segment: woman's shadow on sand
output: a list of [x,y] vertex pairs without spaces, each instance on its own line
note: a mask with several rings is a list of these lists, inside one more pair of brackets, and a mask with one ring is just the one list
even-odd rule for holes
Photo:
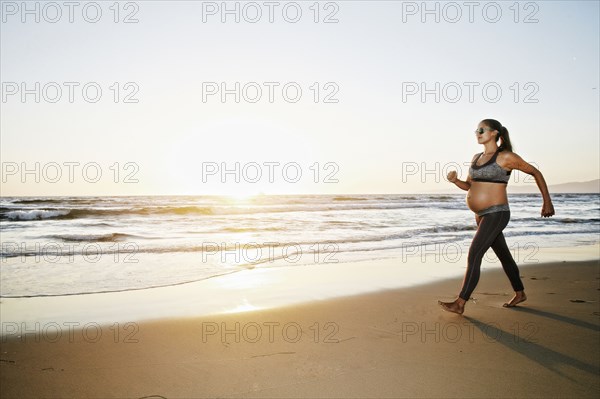
[[[509,331],[503,330],[495,323],[487,323],[469,316],[462,316],[482,332],[488,342],[497,342],[516,352],[517,352],[546,368],[575,383],[581,384],[581,382],[570,377],[560,370],[562,366],[570,366],[590,374],[595,377],[600,373],[600,369],[595,365],[588,364],[571,356],[564,354],[544,346],[537,342],[538,340],[532,334],[528,334],[528,337],[519,337],[519,333],[515,334],[515,331]],[[566,323],[600,332],[600,328],[596,325],[545,311],[521,307],[516,307],[512,309],[532,314]]]
[[526,307],[516,306],[510,309],[519,312],[527,313],[538,316],[543,317],[574,325],[575,326],[589,329],[593,331],[600,331],[600,326],[580,320],[565,316],[541,310]]

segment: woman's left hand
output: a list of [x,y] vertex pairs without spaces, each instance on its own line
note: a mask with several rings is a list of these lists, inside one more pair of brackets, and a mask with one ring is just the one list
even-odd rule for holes
[[555,214],[554,208],[552,202],[550,201],[546,202],[544,202],[543,207],[542,205],[541,216],[544,217],[549,217]]

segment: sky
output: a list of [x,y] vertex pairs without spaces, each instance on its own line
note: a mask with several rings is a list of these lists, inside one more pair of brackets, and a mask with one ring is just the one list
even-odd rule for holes
[[[473,155],[484,150],[473,133],[481,119],[496,118],[509,130],[514,152],[541,170],[548,185],[600,178],[599,69],[599,1],[472,2],[328,1],[224,2],[181,1],[77,2],[71,9],[62,2],[0,2],[0,79],[2,86],[0,129],[2,196],[31,195],[123,195],[222,194],[242,196],[258,194],[415,193],[447,188],[446,174],[454,169],[464,181]],[[532,178],[516,171],[509,185],[535,185]]]

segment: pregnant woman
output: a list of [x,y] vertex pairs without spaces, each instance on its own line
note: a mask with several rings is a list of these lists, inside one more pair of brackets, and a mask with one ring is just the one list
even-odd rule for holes
[[[541,172],[512,151],[508,130],[499,121],[492,119],[485,119],[479,123],[476,133],[478,143],[484,145],[484,152],[474,156],[466,181],[459,180],[455,171],[448,172],[448,180],[467,192],[466,200],[467,205],[476,215],[477,230],[469,249],[467,270],[459,296],[454,302],[437,302],[445,310],[460,314],[464,313],[464,308],[479,280],[481,261],[487,250],[491,247],[497,256],[515,292],[514,297],[503,307],[512,307],[527,299],[517,266],[509,250],[502,232],[508,223],[510,216],[506,187],[512,171],[516,169],[533,176],[543,196],[542,217],[550,217],[555,213],[545,180]],[[500,139],[501,145],[496,145]]]

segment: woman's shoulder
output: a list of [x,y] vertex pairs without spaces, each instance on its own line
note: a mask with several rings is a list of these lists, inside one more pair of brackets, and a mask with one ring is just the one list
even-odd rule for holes
[[515,153],[509,150],[505,149],[501,149],[498,153],[498,158],[510,160],[508,159],[516,159],[520,157]]
[[518,167],[519,164],[522,159],[517,153],[504,149],[498,153],[497,159],[497,163],[501,166],[507,169],[511,170]]

